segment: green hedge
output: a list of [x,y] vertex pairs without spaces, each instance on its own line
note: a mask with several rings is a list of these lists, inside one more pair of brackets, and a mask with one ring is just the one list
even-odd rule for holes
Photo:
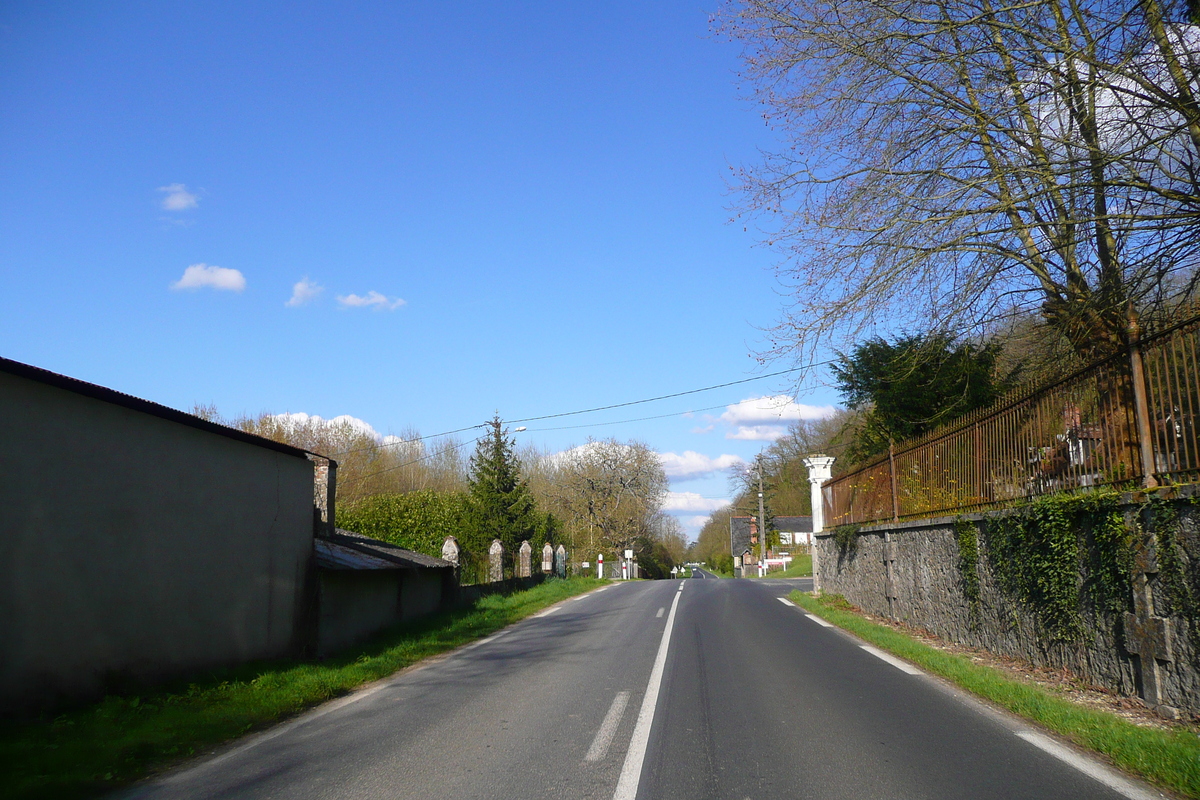
[[338,527],[356,533],[380,539],[414,551],[440,558],[445,537],[453,535],[458,538],[462,547],[466,548],[473,544],[464,540],[464,532],[473,531],[467,494],[460,492],[436,492],[432,490],[420,490],[404,494],[382,494],[363,499],[339,508],[337,514]]

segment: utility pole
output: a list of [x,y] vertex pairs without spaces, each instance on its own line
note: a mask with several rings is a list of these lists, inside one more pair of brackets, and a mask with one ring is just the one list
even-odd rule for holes
[[762,458],[761,452],[756,460],[758,475],[758,528],[761,554],[760,563],[761,576],[765,577],[767,573],[767,536],[764,503]]

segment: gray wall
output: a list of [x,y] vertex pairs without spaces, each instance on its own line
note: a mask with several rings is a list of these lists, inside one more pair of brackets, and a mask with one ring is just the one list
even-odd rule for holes
[[398,621],[400,617],[401,586],[404,570],[329,570],[321,569],[320,574],[320,609],[318,655],[328,655],[360,641]]
[[[841,595],[870,614],[898,619],[955,642],[1022,659],[1039,666],[1067,668],[1089,682],[1128,696],[1138,695],[1136,658],[1125,650],[1121,615],[1102,611],[1089,604],[1087,592],[1082,593],[1081,616],[1087,633],[1078,641],[1054,642],[1044,635],[1032,611],[1001,590],[990,566],[984,535],[980,532],[980,601],[977,616],[973,618],[962,588],[953,518],[867,526],[861,530],[854,553],[840,551],[829,530],[815,539],[822,592]],[[1165,703],[1200,714],[1200,677],[1189,619],[1173,616],[1175,661],[1162,663]],[[1188,503],[1179,506],[1184,543],[1196,540],[1198,509]],[[893,584],[895,598],[888,605],[885,536],[889,536],[894,548]],[[1166,608],[1156,576],[1151,582],[1157,608]],[[985,525],[989,515],[966,516]],[[1200,557],[1200,552],[1192,551],[1189,559]]]
[[10,374],[0,373],[0,511],[3,515],[0,570],[0,710],[42,707],[203,668],[295,653],[307,634],[305,592],[312,561],[313,467],[306,459],[246,443]]
[[320,592],[317,655],[327,656],[360,642],[393,625],[435,613],[449,607],[454,593],[446,590],[446,581],[453,582],[453,571],[449,569],[411,569],[345,570],[325,569],[319,570]]

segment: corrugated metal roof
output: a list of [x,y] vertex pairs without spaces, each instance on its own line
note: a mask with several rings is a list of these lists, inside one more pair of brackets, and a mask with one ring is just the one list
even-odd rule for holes
[[406,569],[431,568],[454,568],[450,562],[396,546],[389,543],[343,530],[338,528],[333,537],[320,537],[315,540],[315,553],[318,567],[329,569],[350,570]]
[[202,419],[191,414],[114,390],[0,356],[0,371],[113,404],[250,444],[307,459],[308,452],[302,449]]

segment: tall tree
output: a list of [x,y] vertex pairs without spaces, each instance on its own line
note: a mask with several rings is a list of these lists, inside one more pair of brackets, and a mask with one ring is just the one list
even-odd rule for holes
[[540,523],[545,524],[545,520],[540,519],[527,483],[522,477],[520,463],[515,452],[515,443],[497,415],[490,423],[490,431],[478,440],[476,449],[470,460],[470,472],[468,482],[469,497],[475,523],[476,542],[471,543],[471,548],[486,552],[487,543],[498,538],[510,555],[516,551],[523,539],[536,539]]
[[889,443],[917,436],[969,411],[989,405],[1013,383],[1009,377],[994,374],[999,347],[987,345],[981,347],[965,342],[954,343],[943,334],[903,337],[891,343],[878,338],[860,344],[848,355],[843,355],[832,368],[838,388],[850,408],[863,414],[845,454],[847,466],[887,450]]
[[657,532],[663,528],[656,521],[667,493],[667,479],[660,460],[652,449],[640,442],[620,442],[610,439],[589,442],[556,457],[558,468],[554,483],[558,509],[575,533],[575,542],[587,552],[600,549],[614,555],[627,548],[638,549],[638,542],[657,541]]
[[1124,343],[1126,305],[1165,312],[1196,291],[1200,234],[1200,107],[1196,77],[1200,69],[1200,28],[1188,22],[1193,10],[1181,0],[744,0],[729,0],[718,24],[744,46],[744,74],[783,145],[760,165],[737,173],[745,214],[755,216],[785,258],[779,273],[795,300],[776,332],[772,354],[804,357],[819,345],[854,342],[879,324],[916,331],[969,331],[1032,309],[1057,328],[1085,359],[1113,352]]

